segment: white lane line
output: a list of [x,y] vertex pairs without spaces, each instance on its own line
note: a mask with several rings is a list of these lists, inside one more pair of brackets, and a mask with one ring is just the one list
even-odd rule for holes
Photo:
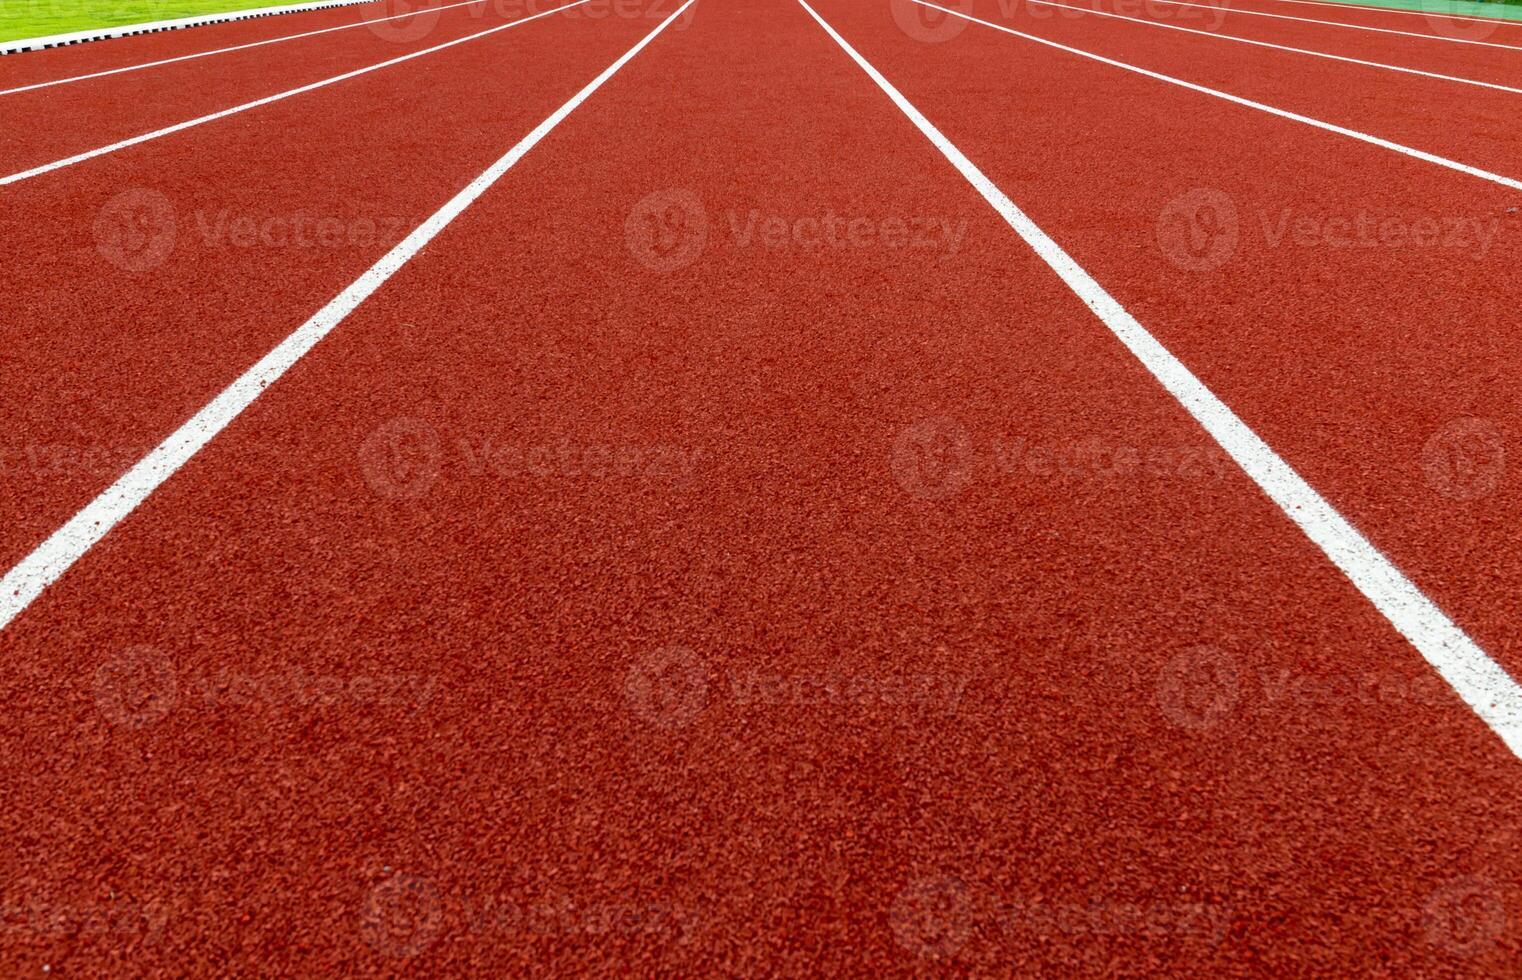
[[797,1],[1004,219],[1288,517],[1296,524],[1419,652],[1517,757],[1522,757],[1522,688],[1450,619],[1110,295],[1085,270],[1023,212],[891,84],[803,0]]
[[1412,37],[1441,42],[1475,45],[1517,51],[1522,50],[1522,46],[1468,39],[1453,38],[1427,33],[1412,32],[1340,22],[1322,20],[1221,6],[1196,4],[1177,0],[1150,0],[1153,2],[1176,6],[1204,9],[1233,14],[1240,14],[1324,25],[1349,29]]
[[1098,16],[1117,19],[1229,41],[1333,60],[1337,61],[1475,86],[1522,95],[1522,89],[1504,85],[1348,57],[1307,49],[1282,45],[1210,31],[1185,27],[1144,18],[1132,17],[1085,7],[1080,7],[1043,0],[1027,0],[1030,4],[1068,9]]
[[240,10],[168,20],[89,29],[77,32],[0,42],[0,56],[103,40],[269,17],[376,2],[376,0],[319,0],[314,2]]
[[1391,13],[1461,21],[1500,25],[1522,26],[1522,21],[1504,18],[1446,13],[1439,10],[1416,10],[1365,4],[1332,3],[1325,0],[1273,0],[1273,2],[1292,3],[1349,10],[1355,10],[1373,13]]
[[192,119],[1,178],[0,186],[8,185],[194,127],[315,90],[496,33],[586,3],[590,0],[574,0],[574,2],[434,46],[226,109]]
[[687,0],[684,4],[535,128],[312,317],[218,395],[0,579],[0,629],[4,629],[48,587],[292,367],[367,298],[420,251],[580,105],[697,1]]
[[983,26],[1082,57],[1283,118],[1298,122],[1485,180],[1522,192],[1522,181],[1507,177],[1372,135],[1340,126],[1133,65],[963,14],[955,10],[922,0],[912,1]]
[[154,61],[26,85],[0,91],[0,96],[10,95],[72,83],[228,53],[350,29],[418,15],[486,2],[488,0],[464,0],[439,7],[423,8],[384,18],[362,19],[354,23],[268,39]]

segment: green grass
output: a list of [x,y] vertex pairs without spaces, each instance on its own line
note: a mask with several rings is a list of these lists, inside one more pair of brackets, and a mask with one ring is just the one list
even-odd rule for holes
[[1505,19],[1522,19],[1522,0],[1337,0],[1341,2],[1371,7],[1382,7],[1459,15],[1486,16]]
[[109,27],[300,2],[304,0],[0,0],[0,41],[67,33],[94,28]]

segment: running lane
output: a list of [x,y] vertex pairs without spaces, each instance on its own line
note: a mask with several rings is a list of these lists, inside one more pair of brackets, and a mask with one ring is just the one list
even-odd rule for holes
[[0,89],[96,71],[108,70],[197,52],[378,19],[411,9],[441,6],[445,0],[435,3],[406,4],[381,2],[293,13],[275,17],[202,26],[196,28],[119,38],[0,57]]
[[1517,249],[1522,194],[1359,142],[971,25],[951,40],[933,45],[909,37],[888,10],[827,3],[820,11],[1103,285],[1510,670],[1522,673],[1512,597],[1522,588],[1522,562],[1506,530],[1522,519],[1512,392],[1522,380],[1522,346],[1504,325],[1515,321],[1519,291],[1509,258]]
[[[1287,18],[1295,18],[1413,33],[1458,40],[1488,41],[1493,43],[1522,45],[1522,22],[1497,18],[1470,17],[1443,13],[1441,0],[1430,3],[1431,11],[1418,11],[1304,2],[1297,0],[1233,0],[1228,4],[1199,0],[1209,6],[1226,7],[1237,13],[1237,20],[1256,19],[1266,21]],[[1155,1],[1141,0],[1141,6],[1163,6]],[[1259,12],[1275,16],[1250,18],[1249,12]],[[1123,7],[1128,0],[1120,0]]]
[[[986,19],[1017,26],[1055,21],[1082,24],[1104,21],[1126,23],[1097,15],[1094,11],[1227,37],[1237,37],[1379,63],[1517,87],[1522,85],[1522,30],[1510,40],[1500,36],[1487,42],[1509,46],[1501,48],[1354,30],[1289,20],[1230,15],[1239,8],[1202,4],[1187,6],[1154,0],[1145,3],[1054,0],[1064,7],[1024,1],[1017,7],[985,0],[979,3],[941,4]],[[1221,48],[1229,52],[1246,50],[1243,44],[1193,35],[1201,48]],[[1280,52],[1292,63],[1307,60],[1309,56]],[[1190,36],[1154,26],[1146,30],[1168,33],[1177,38]]]
[[0,559],[8,568],[153,445],[338,292],[499,155],[503,138],[521,136],[658,22],[636,16],[576,21],[552,17],[379,73],[9,186],[0,232],[12,257],[0,368],[0,427],[5,432],[0,459],[8,492],[0,497]]
[[[407,22],[394,22],[215,57],[181,62],[135,73],[103,77],[62,86],[0,96],[0,108],[17,127],[0,152],[0,176],[7,176],[176,124],[321,81],[532,16],[523,8],[500,15],[488,3],[442,11],[436,21],[417,20],[418,31],[408,31]],[[571,19],[566,11],[466,42],[463,46],[492,45],[504,35],[521,30],[543,30],[541,20]],[[413,63],[449,56],[452,48],[378,70],[375,74],[406,72]],[[413,90],[399,77],[389,87],[404,94],[398,101],[434,94]],[[296,105],[313,109],[313,92],[292,96]],[[245,122],[235,116],[204,125],[238,126]],[[332,89],[341,94],[359,79],[336,82]],[[195,128],[166,138],[197,140]],[[565,5],[566,1],[537,7],[542,11]],[[436,95],[446,99],[457,97],[441,91]]]
[[7,945],[15,969],[52,958],[86,970],[114,955],[145,971],[191,962],[259,963],[267,971],[591,971],[807,973],[1205,969],[1215,973],[1500,972],[1518,955],[1517,759],[1432,678],[1423,662],[1240,473],[1218,461],[1201,431],[793,3],[754,0],[707,5],[686,33],[663,36],[559,128],[0,636],[0,692],[14,708],[5,732],[7,874],[45,909],[122,910],[117,931]]
[[[1522,104],[1522,94],[1490,90],[1451,82],[1246,45],[1087,14],[1075,20],[1021,16],[1010,22],[975,15],[980,19],[1100,56],[1392,141],[1522,181],[1522,166],[1518,165],[1522,136],[1513,122]],[[1061,66],[1079,57],[921,6],[913,0],[895,0],[916,10],[909,16],[934,18],[938,25],[928,33],[916,22],[910,22],[918,36],[934,37],[936,31],[955,31],[946,20],[967,25],[942,46],[950,53],[977,49],[998,52],[981,71],[1008,74],[1012,67],[1033,59]],[[1134,73],[1096,63],[1094,68],[1107,74],[1118,98],[1129,99],[1163,85]],[[1174,98],[1191,104],[1218,99],[1170,85]],[[1479,77],[1460,68],[1454,75]],[[1522,74],[1511,80],[1522,89]]]
[[[271,55],[298,36],[335,37],[356,30],[369,30],[400,43],[419,38],[436,27],[449,9],[472,9],[460,0],[389,0],[280,15],[273,17],[113,39],[0,58],[0,91],[100,72],[128,69],[167,59],[182,58],[252,44]],[[476,0],[477,17],[506,20],[547,9],[555,4],[518,0]],[[585,15],[593,19],[619,16],[609,0],[593,0]],[[636,8],[627,4],[620,8],[623,13]]]

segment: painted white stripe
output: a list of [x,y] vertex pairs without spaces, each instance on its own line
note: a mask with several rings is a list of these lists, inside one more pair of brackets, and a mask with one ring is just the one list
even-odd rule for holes
[[1514,754],[1522,758],[1522,688],[1471,639],[1134,318],[829,25],[803,0],[798,0],[803,7],[1021,237],[1037,253],[1282,511],[1301,529],[1435,669]]
[[347,316],[439,234],[560,123],[697,1],[689,0],[560,107],[338,295],[229,386],[0,579],[0,630],[6,627],[48,587],[291,368]]
[[1404,14],[1415,16],[1501,25],[1522,26],[1522,21],[1498,17],[1490,17],[1447,13],[1436,9],[1423,11],[1370,4],[1331,3],[1326,0],[1274,0],[1274,2],[1291,3],[1377,13],[1387,13]]
[[1522,181],[1507,177],[1372,135],[1340,126],[1133,65],[963,14],[955,10],[922,0],[913,0],[920,4],[986,27],[1085,58],[1273,115],[1301,123],[1501,185],[1522,192]]
[[376,2],[376,0],[320,0],[314,2],[240,10],[168,20],[90,29],[77,32],[0,42],[0,55],[4,55],[109,39],[296,13]]
[[1522,50],[1520,46],[1477,40],[1453,38],[1428,33],[1412,32],[1332,21],[1328,21],[1224,6],[1203,5],[1175,0],[1150,0],[1154,2],[1175,6],[1221,11],[1231,14],[1239,14],[1308,23],[1372,32],[1419,38],[1434,41],[1482,46],[1516,51]]
[[159,129],[1,178],[0,186],[8,185],[120,150],[312,91],[480,38],[581,5],[590,0],[574,0],[574,2],[427,48],[256,100]]
[[1080,7],[1043,0],[1026,0],[1033,5],[1064,8],[1103,17],[1123,20],[1160,28],[1201,35],[1217,39],[1317,57],[1364,66],[1474,86],[1516,94],[1522,94],[1522,89],[1504,85],[1353,58],[1313,50],[1294,47],[1156,21],[1143,18],[1132,17],[1085,7]]
[[283,36],[149,62],[27,85],[0,91],[0,96],[4,96],[151,68],[269,45],[367,26],[379,23],[486,2],[488,0],[463,0],[459,2],[439,7],[424,8],[384,18],[362,19],[354,23],[301,33]]

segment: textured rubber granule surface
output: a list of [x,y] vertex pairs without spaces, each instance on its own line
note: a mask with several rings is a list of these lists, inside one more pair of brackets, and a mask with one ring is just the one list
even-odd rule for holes
[[[898,974],[1508,975],[1519,961],[1516,759],[792,0],[703,0],[591,97],[0,635],[2,902],[5,974],[393,973]],[[1517,570],[1501,532],[1515,488],[1505,470],[1456,473],[1422,443],[1431,425],[1462,411],[1504,421],[1506,392],[1459,384],[1474,371],[1503,385],[1516,360],[1494,323],[1508,292],[1499,254],[1457,269],[1424,252],[1266,244],[1256,217],[1504,208],[1504,189],[972,27],[939,46],[911,39],[884,5],[819,4],[818,8],[1109,289],[1497,654],[1512,658],[1504,594]],[[5,349],[7,567],[380,256],[389,241],[294,248],[208,235],[219,215],[418,223],[659,22],[643,13],[536,24],[16,186],[2,232],[24,257]],[[1229,255],[1181,247],[1162,218],[1200,187],[1229,199],[1239,222]],[[101,210],[136,187],[174,218],[133,249],[96,229]]]
[[[12,439],[6,459],[10,492],[0,503],[0,552],[11,565],[352,280],[653,25],[639,19],[576,22],[548,18],[447,51],[408,70],[402,89],[378,73],[48,174],[9,188],[12,200],[0,226],[19,257],[0,384],[11,393],[0,412]],[[138,237],[124,236],[120,225],[131,220],[143,224]]]
[[[1516,336],[1501,328],[1516,307],[1509,266],[1522,218],[1522,193],[1377,147],[1065,54],[973,24],[943,44],[910,38],[885,9],[826,4],[838,27],[1040,224],[1262,436],[1507,666],[1519,667],[1510,600],[1522,576],[1509,533],[1522,498],[1505,450],[1516,443],[1510,395],[1522,368]],[[1432,127],[1471,97],[1435,82],[1421,95]],[[1216,208],[1216,227],[1191,231],[1188,221],[1201,204]],[[1131,42],[1142,55],[1159,32],[1136,26]],[[1225,90],[1256,95],[1246,72]],[[1282,85],[1315,75],[1279,72]],[[1307,84],[1304,102],[1321,97]]]
[[[9,175],[165,127],[373,65],[530,16],[522,10],[503,17],[484,4],[440,12],[436,22],[419,21],[418,27],[428,29],[414,38],[405,25],[381,24],[328,35],[201,59],[5,96],[0,103],[19,129],[0,154],[0,167]],[[515,31],[543,35],[569,23],[565,15],[554,15],[418,58],[418,73],[411,72],[413,61],[382,69],[372,74],[337,83],[329,89],[293,96],[296,109],[311,111],[313,97],[328,94],[340,106],[337,121],[352,127],[363,123],[355,114],[353,85],[376,81],[398,96],[428,97],[437,83],[428,61],[472,56],[468,49],[478,45],[499,53]],[[205,125],[240,127],[248,125],[246,118],[236,116]],[[197,140],[195,129],[166,138]],[[472,77],[460,81],[468,90],[481,84]],[[393,97],[388,108],[392,111],[405,102]],[[403,73],[405,78],[387,78],[387,73]]]
[[[1356,30],[1337,26],[1241,15],[1260,6],[1276,14],[1296,11],[1276,4],[1197,5],[1188,7],[1156,3],[1101,2],[1073,3],[1069,0],[1054,0],[1071,8],[1025,4],[1007,14],[995,3],[940,6],[965,10],[985,20],[1016,26],[1059,22],[1080,28],[1064,41],[1083,48],[1087,39],[1102,40],[1085,26],[1108,22],[1138,33],[1189,39],[1191,54],[1245,55],[1253,46],[1108,18],[1080,11],[1094,10],[1220,36],[1238,37],[1348,58],[1518,87],[1522,80],[1518,58],[1522,48],[1522,26],[1469,25],[1449,33],[1459,39],[1485,41],[1484,45],[1452,42],[1433,24],[1418,18],[1410,23],[1374,26],[1406,32],[1401,35]],[[1240,79],[1246,81],[1269,80],[1320,63],[1308,55],[1275,50],[1276,67],[1268,73],[1243,64]],[[1351,68],[1357,78],[1380,78],[1380,70]],[[1423,82],[1439,92],[1447,83],[1429,79]],[[1431,33],[1433,40],[1405,35]],[[1174,64],[1183,70],[1190,62]]]

